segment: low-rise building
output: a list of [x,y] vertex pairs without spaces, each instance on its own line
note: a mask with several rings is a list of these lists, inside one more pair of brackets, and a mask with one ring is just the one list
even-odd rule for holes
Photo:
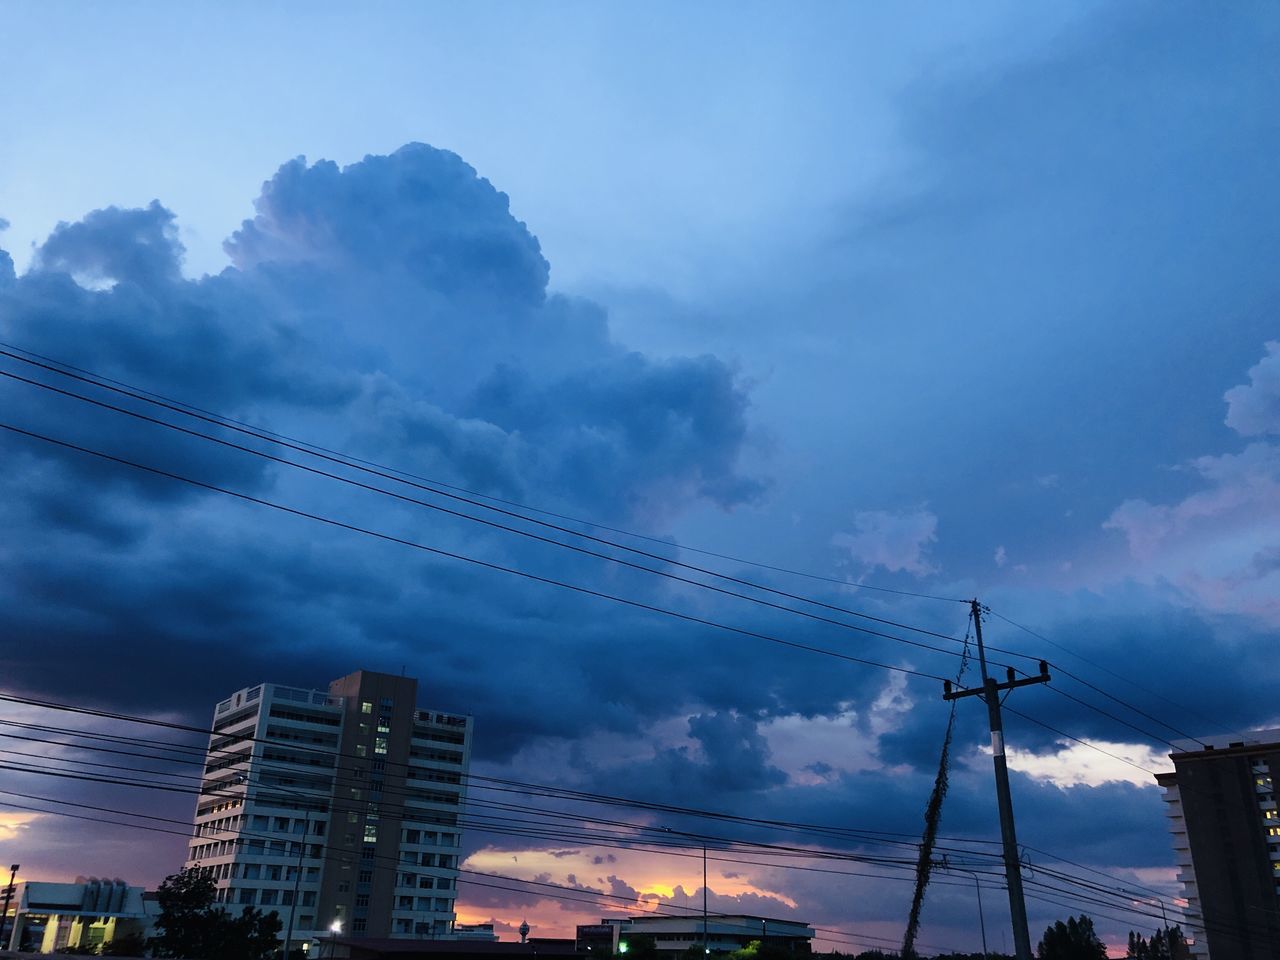
[[159,909],[157,902],[145,894],[144,888],[131,886],[119,879],[78,878],[74,883],[29,881],[15,885],[15,907],[7,926],[6,945],[9,949],[43,953],[60,952],[71,948],[98,949],[104,944],[129,936],[148,936]]
[[726,953],[742,949],[754,940],[798,954],[810,954],[814,930],[804,922],[747,915],[712,914],[705,917],[698,915],[680,917],[645,915],[623,918],[603,918],[599,924],[578,925],[576,943],[579,949],[594,955],[625,954],[638,939],[645,938],[660,954],[681,955],[691,947],[702,946],[710,953]]

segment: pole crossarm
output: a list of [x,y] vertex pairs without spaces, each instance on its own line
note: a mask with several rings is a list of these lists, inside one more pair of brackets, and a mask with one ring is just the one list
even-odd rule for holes
[[[1050,678],[1047,661],[1040,660],[1040,671],[1039,675],[1022,678],[1016,678],[1012,667],[1008,668],[1008,679],[1003,682],[988,681],[989,689],[996,691],[1005,691],[1020,687],[1049,682]],[[951,680],[944,680],[944,689],[943,700],[951,701],[970,696],[984,696],[988,688],[977,687],[955,689]]]

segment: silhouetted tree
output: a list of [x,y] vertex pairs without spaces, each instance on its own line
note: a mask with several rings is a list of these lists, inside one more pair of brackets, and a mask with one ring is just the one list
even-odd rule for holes
[[276,911],[266,914],[247,905],[239,916],[234,916],[223,908],[214,906],[215,882],[194,870],[186,870],[166,878],[156,892],[161,911],[155,923],[160,933],[147,942],[155,957],[191,960],[268,960],[278,950],[278,934],[282,926]]
[[1174,925],[1155,931],[1148,942],[1141,934],[1130,931],[1126,957],[1132,960],[1190,960],[1190,952],[1184,935],[1178,926]]
[[1037,956],[1042,960],[1106,960],[1107,955],[1105,946],[1096,934],[1092,919],[1083,914],[1076,918],[1070,918],[1065,922],[1059,921],[1047,928],[1037,948]]

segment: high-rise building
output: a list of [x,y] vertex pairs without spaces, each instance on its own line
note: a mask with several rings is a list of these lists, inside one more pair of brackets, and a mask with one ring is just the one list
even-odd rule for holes
[[1274,729],[1175,742],[1174,771],[1157,775],[1157,782],[1163,787],[1178,870],[1188,904],[1184,932],[1192,940],[1191,953],[1198,960],[1280,960],[1280,819],[1272,775],[1280,777],[1280,730]]
[[326,692],[265,683],[238,691],[217,705],[187,864],[216,880],[218,901],[237,911],[242,904],[277,912],[295,944],[339,930],[347,937],[443,937],[452,932],[463,805],[473,725],[471,718],[418,708],[416,679],[359,670],[330,684]]

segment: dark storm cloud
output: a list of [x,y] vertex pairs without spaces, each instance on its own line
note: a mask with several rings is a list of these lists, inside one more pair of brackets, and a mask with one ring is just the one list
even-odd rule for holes
[[[264,186],[255,217],[227,242],[235,265],[217,276],[184,280],[173,214],[156,202],[139,211],[107,208],[58,227],[36,254],[30,271],[0,286],[0,331],[19,346],[261,425],[306,434],[440,479],[640,523],[649,515],[670,516],[700,498],[725,507],[759,496],[761,485],[739,473],[736,460],[748,440],[747,392],[728,366],[712,357],[649,359],[611,341],[604,311],[589,302],[547,294],[548,267],[531,232],[509,214],[507,199],[453,154],[415,144],[346,168],[292,161]],[[315,684],[360,664],[462,680],[454,707],[493,715],[486,749],[498,756],[530,738],[591,726],[598,703],[588,699],[563,710],[564,693],[582,683],[583,652],[606,638],[650,633],[637,615],[601,621],[605,609],[514,581],[239,506],[199,491],[24,438],[6,436],[5,514],[26,549],[6,583],[28,601],[11,611],[7,643],[45,639],[18,663],[10,682],[37,691],[52,662],[116,637],[160,675],[180,673],[184,661],[218,645],[233,655],[192,678],[195,689],[173,693],[184,704],[214,701],[227,688],[279,673],[275,658],[306,649]],[[386,500],[336,490],[264,461],[8,381],[4,404],[20,426],[137,461],[465,552],[589,583],[600,575],[597,563],[439,523]],[[540,679],[513,700],[491,686],[477,668],[506,662]],[[634,730],[656,703],[619,705],[597,722]],[[6,369],[61,386],[58,377],[9,360]],[[648,599],[662,591],[635,578],[618,585]],[[145,405],[97,391],[94,396],[153,414]],[[94,693],[127,686],[99,675]],[[697,674],[689,674],[687,698],[696,701]],[[504,698],[520,709],[488,709]]]

